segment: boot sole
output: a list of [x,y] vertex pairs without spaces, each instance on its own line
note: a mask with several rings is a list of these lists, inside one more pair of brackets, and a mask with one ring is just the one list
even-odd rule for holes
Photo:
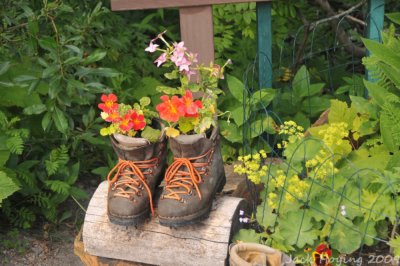
[[183,220],[182,218],[184,217],[176,217],[172,219],[170,218],[166,218],[159,216],[159,221],[162,226],[164,226],[172,228],[176,228],[195,224],[208,218],[211,211],[213,201],[217,192],[221,192],[226,183],[226,176],[224,176],[220,181],[218,185],[210,198],[210,202],[207,204],[206,208],[203,209],[194,214],[185,216]]
[[117,225],[126,226],[137,226],[144,223],[149,217],[150,215],[150,211],[151,210],[147,209],[146,210],[139,214],[133,216],[127,217],[120,217],[112,215],[108,210],[108,215],[110,222]]

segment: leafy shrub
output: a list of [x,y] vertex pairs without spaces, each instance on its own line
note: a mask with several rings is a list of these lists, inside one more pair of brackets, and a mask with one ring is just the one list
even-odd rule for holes
[[[222,152],[224,161],[232,161],[243,146],[243,132],[246,127],[250,128],[252,131],[251,139],[255,141],[260,136],[265,133],[271,134],[275,134],[275,121],[271,117],[266,118],[265,111],[276,95],[275,89],[264,89],[253,91],[247,91],[244,84],[237,78],[228,74],[226,78],[227,90],[224,97],[220,97],[219,108],[226,114],[219,122],[220,129],[222,137]],[[258,115],[260,119],[253,119]],[[228,119],[225,118],[226,115]]]
[[[134,12],[123,14],[112,12],[103,6],[101,1],[29,1],[25,0],[11,1],[6,0],[0,3],[1,24],[0,29],[0,91],[2,98],[0,105],[0,197],[2,215],[15,226],[29,228],[41,216],[52,222],[60,222],[72,214],[59,206],[70,197],[78,201],[87,197],[86,192],[77,183],[78,178],[85,184],[97,174],[104,178],[113,160],[111,149],[106,139],[98,137],[101,121],[94,108],[100,93],[110,93],[109,86],[124,99],[141,98],[141,94],[155,94],[154,84],[158,81],[153,78],[142,78],[146,76],[157,76],[151,61],[146,58],[144,51],[149,34],[155,34],[166,27],[163,21],[164,11]],[[171,35],[177,31],[166,25]],[[169,22],[176,25],[175,20]]]
[[323,91],[325,84],[323,83],[311,83],[311,77],[309,72],[304,64],[294,76],[291,88],[284,87],[277,96],[274,101],[274,109],[283,120],[293,120],[307,129],[310,125],[310,123],[329,107],[329,101],[332,97],[328,94],[323,95]]

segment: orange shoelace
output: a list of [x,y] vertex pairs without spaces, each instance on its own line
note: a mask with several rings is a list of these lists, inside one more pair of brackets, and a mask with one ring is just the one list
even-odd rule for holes
[[[165,175],[165,179],[166,183],[165,190],[170,193],[162,196],[165,198],[174,199],[180,201],[181,199],[180,194],[187,195],[191,193],[194,186],[200,199],[202,198],[202,196],[198,186],[203,180],[201,175],[206,174],[206,166],[208,166],[210,162],[212,157],[213,149],[211,149],[202,155],[197,157],[187,158],[174,158],[174,162],[170,165],[166,171]],[[208,160],[204,162],[191,162],[203,158],[210,155]],[[186,166],[187,171],[180,170]],[[184,190],[179,189],[184,187]],[[200,167],[200,170],[196,169]]]
[[[115,196],[123,197],[128,199],[135,195],[140,195],[142,189],[145,188],[149,196],[151,212],[154,216],[154,211],[152,199],[152,192],[147,183],[146,174],[152,174],[152,169],[158,162],[158,158],[152,158],[154,159],[143,161],[132,161],[119,159],[119,162],[115,166],[109,173],[107,177],[109,186],[109,191],[111,188],[116,191]],[[140,169],[149,169],[144,172]],[[132,190],[126,190],[127,187]],[[114,176],[111,178],[112,174]]]

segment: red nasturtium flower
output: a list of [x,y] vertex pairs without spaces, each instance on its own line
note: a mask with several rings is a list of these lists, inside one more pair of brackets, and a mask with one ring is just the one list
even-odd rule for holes
[[122,118],[120,123],[119,125],[120,129],[127,132],[128,131],[132,129],[133,127],[133,122],[131,120],[130,114],[125,114],[123,118]]
[[146,121],[145,123],[144,116],[142,115],[138,115],[134,110],[131,114],[131,120],[133,124],[133,128],[135,131],[142,130],[146,125]]
[[159,113],[161,118],[167,121],[172,122],[177,122],[181,116],[185,115],[185,107],[182,100],[177,97],[178,96],[172,96],[170,100],[168,95],[164,95],[159,98],[163,101],[163,102],[157,105],[156,109]]
[[315,250],[312,254],[314,264],[318,266],[331,266],[330,259],[332,255],[332,252],[328,245],[323,243],[323,244],[318,245]]
[[116,123],[122,120],[121,119],[119,112],[115,110],[114,110],[110,112],[105,120],[105,121],[113,123]]
[[199,100],[193,101],[193,96],[191,91],[190,90],[186,90],[186,92],[184,96],[182,96],[182,100],[184,104],[185,110],[185,117],[196,117],[198,116],[198,112],[203,106],[201,101]]
[[99,109],[107,113],[109,113],[113,111],[118,109],[117,97],[116,95],[111,93],[112,94],[107,95],[103,94],[101,97],[101,100],[103,103],[98,104]]

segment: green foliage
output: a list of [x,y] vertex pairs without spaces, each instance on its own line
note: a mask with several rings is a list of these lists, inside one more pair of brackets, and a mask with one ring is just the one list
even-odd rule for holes
[[6,173],[0,171],[0,207],[3,200],[14,193],[15,192],[19,190],[19,187],[14,183],[12,179],[7,176]]
[[391,240],[390,240],[389,244],[393,249],[395,257],[396,256],[400,256],[400,237],[397,237],[395,238]]
[[276,93],[274,89],[263,89],[252,92],[245,90],[245,85],[237,78],[231,75],[227,75],[226,78],[227,88],[224,97],[220,97],[218,106],[225,115],[224,117],[220,118],[219,123],[221,135],[223,136],[223,148],[222,152],[224,161],[229,161],[233,160],[238,151],[242,147],[243,141],[243,133],[246,128],[250,131],[251,139],[254,140],[264,133],[275,134],[276,130],[276,125],[273,118],[265,115],[266,109],[275,97]]
[[344,85],[340,86],[335,92],[336,95],[341,95],[347,93],[350,95],[363,97],[365,94],[365,87],[363,83],[363,76],[354,74],[352,77],[343,77]]
[[[363,41],[372,55],[363,59],[363,62],[369,70],[370,75],[376,79],[376,82],[372,82],[364,81],[366,87],[373,100],[380,108],[380,131],[384,145],[392,152],[399,152],[400,142],[400,94],[400,59],[399,55],[400,47],[400,38],[396,37],[394,26],[391,26],[388,30],[382,33],[383,44],[371,40],[363,39]],[[397,14],[388,14],[389,17],[395,18]]]
[[[400,184],[399,177],[400,161],[399,156],[400,108],[399,87],[400,65],[397,59],[400,49],[400,40],[395,34],[394,28],[390,27],[388,31],[382,33],[383,44],[368,40],[363,40],[372,55],[362,60],[374,78],[374,82],[363,81],[371,97],[367,99],[360,97],[363,89],[356,89],[350,93],[349,80],[344,81],[349,84],[341,88],[339,94],[345,92],[350,94],[351,105],[339,100],[331,100],[328,118],[328,123],[307,129],[310,135],[305,137],[287,129],[285,134],[290,133],[282,143],[283,148],[282,153],[286,161],[281,164],[271,164],[269,170],[270,174],[262,179],[265,189],[259,198],[266,199],[257,209],[256,223],[262,226],[261,232],[255,235],[251,232],[251,239],[265,239],[265,243],[285,251],[304,255],[302,249],[309,246],[313,247],[326,240],[336,252],[350,254],[359,249],[361,245],[374,246],[378,237],[388,241],[395,255],[399,254],[398,237],[388,230],[397,225]],[[297,89],[293,83],[293,93],[299,98],[303,97],[301,87],[309,83],[307,72],[300,69],[293,81],[301,85]],[[238,239],[247,237],[250,232],[243,230],[237,235]],[[397,15],[388,14],[396,22]]]
[[275,99],[273,108],[283,120],[292,120],[306,128],[310,125],[311,121],[317,117],[329,107],[329,100],[331,96],[323,94],[324,83],[311,83],[311,77],[309,72],[305,66],[302,66],[295,75],[292,82],[292,88],[283,87]]
[[[398,175],[400,163],[396,156],[390,155],[390,150],[380,143],[379,126],[379,109],[369,101],[361,97],[353,96],[351,106],[337,100],[331,100],[327,124],[309,129],[310,136],[305,137],[299,132],[281,126],[280,135],[287,136],[282,144],[285,163],[269,165],[269,175],[261,178],[265,188],[260,197],[267,200],[258,205],[256,221],[264,229],[256,235],[248,230],[241,230],[235,239],[259,239],[265,239],[265,243],[286,252],[294,252],[301,255],[304,248],[314,247],[327,239],[332,248],[341,253],[350,254],[357,250],[362,244],[370,246],[376,243],[374,239],[382,229],[382,224],[389,220],[392,224],[396,224],[396,206],[393,202],[393,195],[400,190]],[[389,236],[387,232],[379,236],[386,240]],[[296,125],[291,122],[284,125]],[[393,239],[393,246],[397,245]]]
[[101,120],[95,112],[100,94],[113,92],[119,95],[122,101],[132,102],[146,96],[157,98],[154,86],[158,81],[146,76],[159,76],[160,72],[144,52],[149,36],[168,28],[168,34],[173,37],[178,30],[177,19],[168,19],[168,23],[164,23],[164,15],[174,14],[178,11],[153,11],[120,13],[112,12],[103,5],[102,1],[33,1],[23,0],[11,1],[7,0],[0,3],[0,93],[2,97],[0,104],[0,181],[2,189],[0,193],[2,217],[13,225],[25,228],[31,227],[40,216],[54,223],[60,223],[71,214],[63,210],[62,203],[71,197],[78,201],[87,198],[86,192],[77,183],[79,178],[92,179],[99,174],[103,179],[114,159],[112,150],[107,140],[98,136]]
[[161,131],[157,129],[154,129],[148,126],[142,131],[141,136],[146,139],[153,143],[158,141],[160,137],[161,133]]

